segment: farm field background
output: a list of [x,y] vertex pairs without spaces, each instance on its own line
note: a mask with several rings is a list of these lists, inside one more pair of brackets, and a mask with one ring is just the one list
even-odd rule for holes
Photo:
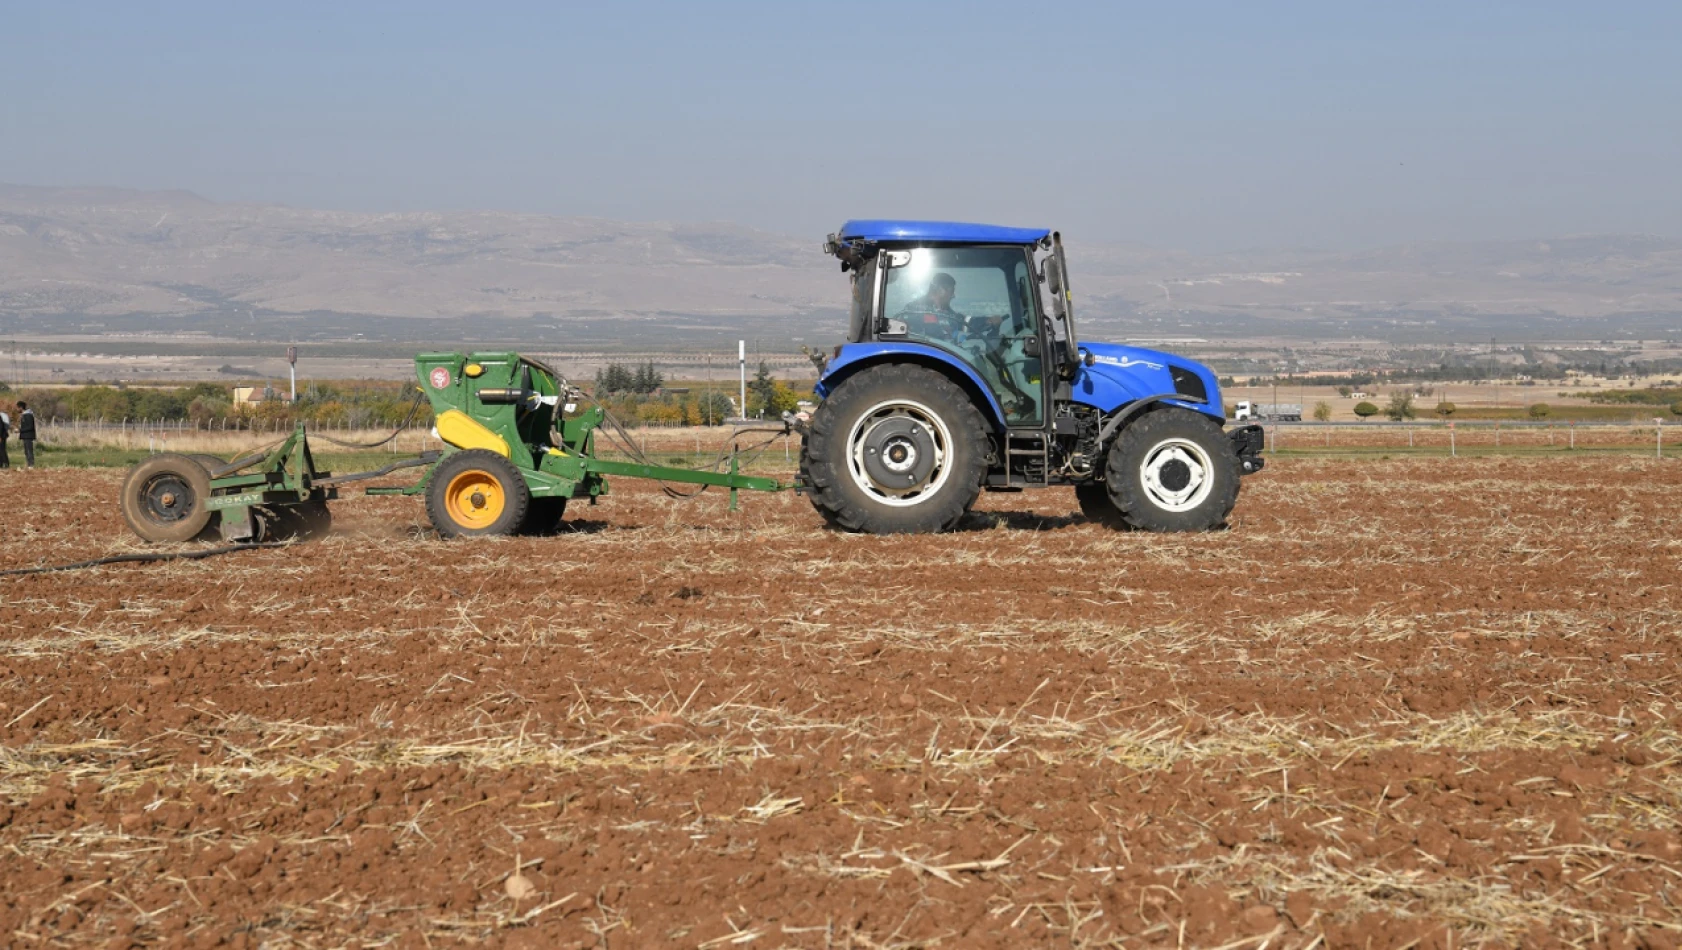
[[[559,537],[439,542],[415,499],[353,497],[335,505],[336,532],[325,540],[210,559],[0,579],[0,931],[13,946],[435,946],[482,941],[511,946],[1135,946],[1246,947],[1674,946],[1682,928],[1677,634],[1682,631],[1682,468],[1672,459],[1550,455],[1544,458],[1276,458],[1245,486],[1230,531],[1182,537],[1116,533],[1081,520],[1067,491],[986,495],[962,532],[936,537],[860,537],[826,531],[804,498],[747,494],[733,515],[718,491],[684,503],[626,479],[598,507],[576,506]],[[0,569],[136,551],[114,505],[120,470],[6,472]]]

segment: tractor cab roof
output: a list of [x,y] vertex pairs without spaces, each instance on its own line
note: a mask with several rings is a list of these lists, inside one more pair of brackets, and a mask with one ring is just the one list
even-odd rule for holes
[[958,222],[868,219],[847,221],[838,233],[841,240],[847,242],[862,241],[882,244],[895,243],[929,243],[1034,244],[1048,237],[1050,229],[1018,228]]

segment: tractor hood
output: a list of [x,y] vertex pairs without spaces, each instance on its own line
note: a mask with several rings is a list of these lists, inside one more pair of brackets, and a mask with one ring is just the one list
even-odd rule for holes
[[1189,408],[1224,422],[1224,410],[1217,378],[1210,370],[1198,363],[1160,351],[1117,344],[1081,343],[1081,348],[1091,355],[1091,366],[1082,361],[1072,382],[1074,399],[1108,413],[1136,400],[1153,396],[1170,395],[1166,402]]

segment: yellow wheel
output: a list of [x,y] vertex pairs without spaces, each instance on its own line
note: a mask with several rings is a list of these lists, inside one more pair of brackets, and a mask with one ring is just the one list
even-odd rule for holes
[[447,537],[512,534],[524,523],[531,500],[524,480],[510,462],[497,453],[485,450],[469,450],[453,454],[439,463],[432,473],[427,492],[427,505],[429,517],[440,534]]
[[445,489],[446,509],[455,523],[469,529],[480,530],[496,522],[505,508],[505,496],[501,483],[490,473],[479,470],[469,470],[456,475]]

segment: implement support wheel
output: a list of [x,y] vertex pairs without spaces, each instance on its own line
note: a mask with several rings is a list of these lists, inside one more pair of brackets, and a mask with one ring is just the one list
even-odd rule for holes
[[194,539],[209,526],[212,514],[205,506],[210,494],[210,479],[203,466],[193,458],[178,454],[160,454],[147,459],[136,465],[125,479],[121,493],[121,507],[126,522],[136,535],[149,542],[180,542]]
[[499,454],[486,450],[475,449],[456,453],[441,461],[432,473],[426,494],[428,515],[437,531],[444,537],[453,537],[514,534],[525,522],[531,499],[525,481],[511,463]]

